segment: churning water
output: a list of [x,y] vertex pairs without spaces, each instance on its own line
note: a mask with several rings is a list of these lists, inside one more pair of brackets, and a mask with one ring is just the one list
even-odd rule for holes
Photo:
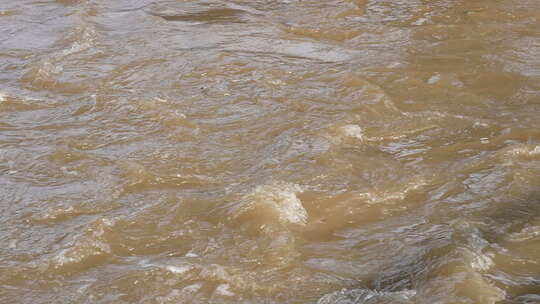
[[363,304],[386,303],[451,304],[540,303],[540,0],[325,0],[231,0],[0,0],[0,303],[24,303]]

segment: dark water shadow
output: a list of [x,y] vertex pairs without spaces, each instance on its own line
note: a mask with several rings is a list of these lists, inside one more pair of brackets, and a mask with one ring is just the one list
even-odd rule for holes
[[246,20],[243,20],[242,17],[245,13],[245,11],[237,9],[227,8],[214,8],[206,10],[197,12],[183,14],[173,15],[155,15],[162,18],[167,21],[178,22],[200,22],[213,24],[214,23],[246,23]]

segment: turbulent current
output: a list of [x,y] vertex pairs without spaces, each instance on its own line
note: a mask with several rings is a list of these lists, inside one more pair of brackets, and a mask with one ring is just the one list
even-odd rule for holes
[[540,0],[101,0],[0,0],[0,304],[26,303],[317,304],[496,304],[540,304]]

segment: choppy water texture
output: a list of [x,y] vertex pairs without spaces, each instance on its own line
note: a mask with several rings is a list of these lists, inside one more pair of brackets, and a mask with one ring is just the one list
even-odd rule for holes
[[340,304],[381,303],[540,303],[540,0],[337,0],[289,1],[74,0],[0,0],[0,303],[284,303]]

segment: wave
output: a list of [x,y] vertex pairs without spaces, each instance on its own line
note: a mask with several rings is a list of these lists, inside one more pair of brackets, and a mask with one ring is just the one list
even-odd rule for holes
[[287,225],[290,224],[303,225],[307,224],[308,214],[301,201],[296,194],[302,192],[300,185],[277,182],[266,185],[258,186],[250,193],[246,195],[235,209],[231,218],[235,219],[250,214],[252,215],[263,223],[268,221]]
[[343,289],[324,296],[317,301],[317,304],[410,304],[414,303],[412,300],[416,294],[416,291],[412,290],[405,290],[394,292],[386,292],[367,289],[357,289],[347,290]]

